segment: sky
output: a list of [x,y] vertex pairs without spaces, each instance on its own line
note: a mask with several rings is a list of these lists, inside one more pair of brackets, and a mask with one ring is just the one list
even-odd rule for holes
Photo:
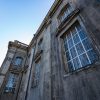
[[11,41],[18,40],[24,43],[29,44],[33,36],[33,34],[35,34],[40,25],[50,8],[55,0],[0,0],[0,66],[1,66],[4,59],[6,55],[8,47],[8,42]]

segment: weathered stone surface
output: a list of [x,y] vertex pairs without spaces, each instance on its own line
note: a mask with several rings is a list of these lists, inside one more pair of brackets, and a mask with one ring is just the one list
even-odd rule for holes
[[[92,1],[86,0],[56,0],[37,32],[34,36],[31,42],[28,46],[24,44],[17,41],[13,42],[10,42],[8,48],[8,52],[5,59],[0,71],[0,100],[100,100],[100,59],[96,62],[83,68],[81,68],[73,72],[69,72],[68,69],[67,60],[65,56],[65,52],[63,44],[62,35],[64,35],[75,22],[78,21],[84,30],[87,34],[90,40],[93,45],[93,47],[100,58],[100,2],[99,0],[90,0]],[[10,70],[11,63],[15,61],[16,56],[21,56],[24,60],[23,59],[22,69],[26,66],[28,66],[26,70],[25,71],[21,70],[19,71],[17,70],[17,74],[19,75],[19,79],[16,87],[16,91],[14,94],[4,93],[4,89],[10,72],[15,73],[16,71],[14,70]],[[60,16],[62,9],[69,3],[73,9],[73,14],[70,14],[65,21],[61,24],[58,20],[58,16]],[[38,52],[41,51],[43,52]]]

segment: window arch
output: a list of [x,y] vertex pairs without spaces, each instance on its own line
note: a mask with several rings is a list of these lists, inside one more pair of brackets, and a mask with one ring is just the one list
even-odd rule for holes
[[15,65],[19,66],[22,65],[23,59],[22,57],[16,57],[14,64]]

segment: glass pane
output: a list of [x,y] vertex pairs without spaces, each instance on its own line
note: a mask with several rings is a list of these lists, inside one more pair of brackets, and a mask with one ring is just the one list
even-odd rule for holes
[[81,54],[83,55],[79,56],[81,63],[83,67],[89,64],[90,64],[88,59],[86,55],[87,54]]
[[65,35],[63,39],[65,45],[66,41],[67,42]]
[[87,38],[81,42],[83,43],[83,44],[86,50],[86,51],[92,48],[91,44],[90,43]]
[[73,58],[74,68],[77,69],[81,67],[78,57],[74,59]]
[[78,43],[76,46],[77,51],[79,55],[83,53],[84,51],[83,47],[81,43]]
[[97,60],[98,60],[98,56],[97,55],[94,51],[93,48],[92,50],[87,52],[88,55],[91,62],[92,63]]
[[78,44],[76,43],[80,42],[80,40],[78,34],[76,34],[73,38],[75,44]]
[[72,72],[74,70],[72,62],[71,61],[69,62],[68,63],[69,72]]
[[79,35],[82,40],[87,37],[84,31],[82,29],[79,33]]
[[68,43],[64,44],[65,50],[66,52],[68,49],[68,48],[67,44]]
[[71,58],[69,52],[67,50],[66,55],[67,61],[71,60]]
[[77,56],[76,52],[75,47],[72,47],[70,50],[72,58],[75,58]]
[[68,40],[71,39],[71,35],[69,31],[67,34],[68,34],[67,37]]
[[76,26],[77,31],[81,31],[82,29],[82,28],[79,24],[79,22]]
[[74,36],[77,32],[74,26],[71,30],[72,35]]
[[68,45],[70,49],[74,44],[73,43],[72,37],[68,42]]

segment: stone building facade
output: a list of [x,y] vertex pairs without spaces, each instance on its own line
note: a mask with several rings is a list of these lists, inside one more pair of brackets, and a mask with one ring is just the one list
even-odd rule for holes
[[55,1],[49,11],[36,33],[32,39],[29,45],[27,45],[18,41],[9,42],[8,49],[6,56],[0,70],[0,100],[100,100],[100,1],[98,0],[55,0]]

